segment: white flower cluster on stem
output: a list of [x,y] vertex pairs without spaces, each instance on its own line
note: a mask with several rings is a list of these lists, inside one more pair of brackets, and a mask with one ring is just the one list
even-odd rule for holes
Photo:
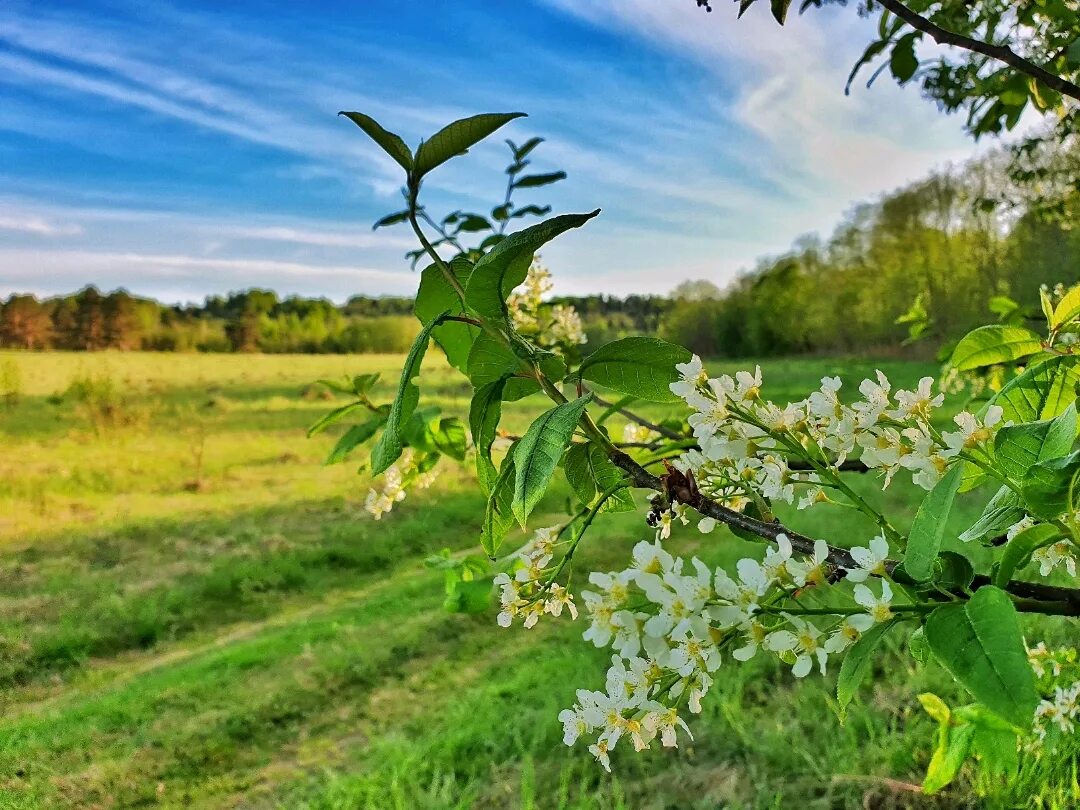
[[[882,471],[886,488],[898,471],[907,470],[915,483],[929,491],[957,458],[983,459],[1002,415],[1001,408],[991,407],[983,420],[965,411],[954,417],[958,431],[940,433],[931,423],[933,412],[942,405],[944,395],[933,393],[933,378],[923,378],[915,390],[895,390],[882,371],[859,385],[860,399],[848,405],[840,401],[841,380],[837,377],[824,377],[820,388],[804,399],[781,406],[763,399],[761,370],[739,372],[733,377],[709,378],[697,356],[677,366],[681,379],[670,387],[693,411],[688,420],[701,449],[689,451],[677,463],[681,470],[693,472],[701,491],[728,507],[740,510],[757,497],[809,507],[830,500],[826,492],[833,489],[850,496],[838,475],[845,460],[856,457],[867,467]],[[798,471],[790,469],[793,458],[803,463]]]
[[395,504],[405,499],[408,487],[414,485],[421,489],[426,489],[434,483],[438,474],[436,469],[424,469],[425,455],[416,452],[413,448],[405,448],[400,458],[386,470],[381,479],[381,489],[370,488],[365,501],[365,510],[372,515],[375,520],[380,520],[383,514],[390,512]]
[[795,677],[805,677],[815,667],[824,674],[829,656],[844,651],[874,624],[893,619],[892,590],[883,578],[878,594],[863,582],[888,555],[887,542],[878,537],[867,547],[852,550],[861,567],[847,572],[847,578],[857,584],[844,607],[820,608],[815,603],[825,590],[831,591],[827,544],[819,540],[812,555],[797,558],[786,535],[781,534],[762,560],[739,559],[733,576],[721,568],[713,570],[695,556],[687,562],[670,554],[659,541],[638,543],[633,550],[631,566],[622,571],[590,574],[592,588],[580,594],[591,622],[583,637],[598,647],[610,647],[615,651],[603,691],[578,690],[576,704],[560,714],[568,746],[584,734],[597,734],[589,750],[609,770],[609,753],[624,736],[640,751],[658,737],[664,746],[676,746],[678,727],[690,733],[678,711],[684,702],[689,712],[697,714],[729,647],[733,659],[745,662],[764,649],[791,666]]

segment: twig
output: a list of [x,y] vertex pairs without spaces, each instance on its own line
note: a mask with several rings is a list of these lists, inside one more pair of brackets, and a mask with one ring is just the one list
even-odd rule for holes
[[[758,520],[719,504],[696,491],[684,486],[668,487],[665,481],[649,472],[626,454],[616,449],[609,456],[612,462],[626,472],[635,487],[667,493],[673,500],[691,507],[703,515],[766,540],[775,541],[780,534],[786,535],[793,549],[805,554],[813,554],[816,541],[779,523]],[[1022,612],[1033,612],[1069,616],[1080,616],[1080,590],[1014,580],[1006,584],[1005,590],[1019,599],[1015,606]],[[848,550],[829,545],[828,550],[828,561],[839,568],[850,569],[859,567]],[[899,580],[905,579],[897,569],[899,562],[890,560],[885,563],[885,571]],[[985,574],[974,577],[971,587],[975,589],[992,582]]]
[[985,42],[950,31],[923,17],[898,0],[876,0],[880,4],[912,27],[930,36],[937,43],[957,47],[978,53],[1004,63],[1032,77],[1065,96],[1080,100],[1080,86],[1063,78],[1028,60],[1016,53],[1008,45],[997,45]]

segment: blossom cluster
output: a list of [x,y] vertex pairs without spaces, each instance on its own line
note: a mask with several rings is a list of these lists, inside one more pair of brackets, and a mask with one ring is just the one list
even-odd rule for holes
[[530,266],[521,290],[511,294],[506,302],[514,329],[543,348],[567,351],[588,341],[580,318],[573,306],[560,304],[546,305],[542,298],[553,290],[550,272],[541,264],[537,255]]
[[[738,372],[735,376],[708,377],[696,355],[690,362],[676,366],[681,378],[669,387],[693,410],[688,420],[701,449],[691,450],[677,461],[681,469],[692,472],[705,493],[734,509],[741,509],[757,496],[795,504],[797,491],[803,493],[797,504],[803,509],[828,500],[825,491],[846,459],[858,457],[868,468],[882,471],[886,487],[899,470],[909,471],[915,483],[929,491],[960,454],[985,452],[1002,418],[1001,407],[990,407],[983,420],[966,411],[955,416],[956,431],[940,433],[931,424],[933,412],[943,404],[944,395],[933,391],[933,378],[924,377],[915,390],[893,390],[889,379],[878,370],[875,380],[865,379],[858,388],[862,398],[848,405],[840,400],[841,378],[825,377],[819,389],[804,399],[781,406],[762,398],[762,370]],[[789,467],[792,457],[807,461],[808,471],[794,471]]]
[[594,589],[580,593],[591,622],[583,637],[598,647],[611,647],[615,651],[603,691],[578,690],[576,705],[560,713],[566,743],[571,746],[584,734],[597,734],[589,749],[605,768],[610,769],[609,753],[624,736],[640,751],[658,737],[664,746],[677,746],[677,729],[690,733],[678,711],[683,701],[691,713],[697,713],[728,648],[734,660],[745,662],[763,650],[778,656],[800,679],[816,668],[824,675],[829,657],[844,651],[876,623],[892,620],[892,591],[887,580],[881,579],[877,592],[865,583],[870,575],[882,575],[889,550],[887,542],[878,536],[869,546],[851,551],[858,565],[843,575],[854,584],[852,605],[812,620],[803,605],[839,575],[828,561],[829,549],[823,541],[816,542],[812,555],[795,555],[788,536],[780,534],[761,562],[748,558],[737,561],[734,577],[722,568],[712,569],[695,557],[687,562],[670,554],[659,541],[638,543],[633,550],[631,566],[621,572],[593,572],[588,579]]
[[437,477],[437,471],[425,464],[428,455],[416,452],[413,448],[405,448],[400,458],[385,471],[381,480],[381,489],[370,488],[365,500],[365,510],[371,514],[375,520],[380,520],[383,514],[390,512],[395,504],[405,499],[407,487],[414,485],[422,490],[432,485]]
[[559,527],[539,528],[531,540],[510,558],[518,565],[512,576],[504,571],[493,579],[500,592],[500,611],[497,618],[498,624],[503,627],[510,627],[515,618],[521,618],[526,629],[532,628],[545,613],[559,617],[565,608],[574,620],[579,615],[572,595],[566,587],[555,582],[550,575],[556,547],[559,543]]

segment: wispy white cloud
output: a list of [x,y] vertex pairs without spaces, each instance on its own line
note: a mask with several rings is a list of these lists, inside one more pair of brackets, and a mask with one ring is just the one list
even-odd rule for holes
[[406,271],[393,272],[375,268],[345,265],[327,265],[253,258],[211,258],[191,255],[77,250],[0,248],[0,266],[7,268],[0,280],[0,294],[28,291],[50,294],[67,292],[91,282],[106,288],[123,287],[141,294],[155,296],[167,301],[187,301],[199,299],[204,295],[253,286],[273,288],[285,294],[298,293],[310,294],[313,288],[339,301],[358,292],[394,292],[403,294],[413,289],[416,279]]
[[38,236],[59,237],[81,235],[84,231],[80,225],[72,223],[59,223],[37,216],[26,216],[6,215],[0,211],[0,229]]

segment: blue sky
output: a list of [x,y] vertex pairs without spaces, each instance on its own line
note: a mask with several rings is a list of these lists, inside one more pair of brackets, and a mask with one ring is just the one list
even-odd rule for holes
[[[252,285],[343,300],[352,294],[411,294],[417,279],[401,255],[413,245],[404,229],[371,230],[370,222],[399,206],[397,167],[336,111],[366,111],[413,144],[454,118],[478,112],[521,110],[530,114],[504,130],[513,139],[544,136],[533,170],[566,169],[568,180],[523,198],[564,212],[603,208],[603,216],[544,251],[561,293],[665,292],[685,278],[706,278],[722,285],[763,255],[782,251],[804,232],[829,232],[850,204],[975,153],[959,122],[887,80],[843,96],[844,77],[868,40],[870,24],[848,8],[811,13],[778,28],[763,2],[739,22],[726,0],[707,16],[690,0],[364,0],[317,3],[4,0],[0,5],[0,292],[64,293],[88,283],[181,302]],[[498,137],[434,174],[425,186],[429,209],[488,208],[501,196],[506,149]]]

